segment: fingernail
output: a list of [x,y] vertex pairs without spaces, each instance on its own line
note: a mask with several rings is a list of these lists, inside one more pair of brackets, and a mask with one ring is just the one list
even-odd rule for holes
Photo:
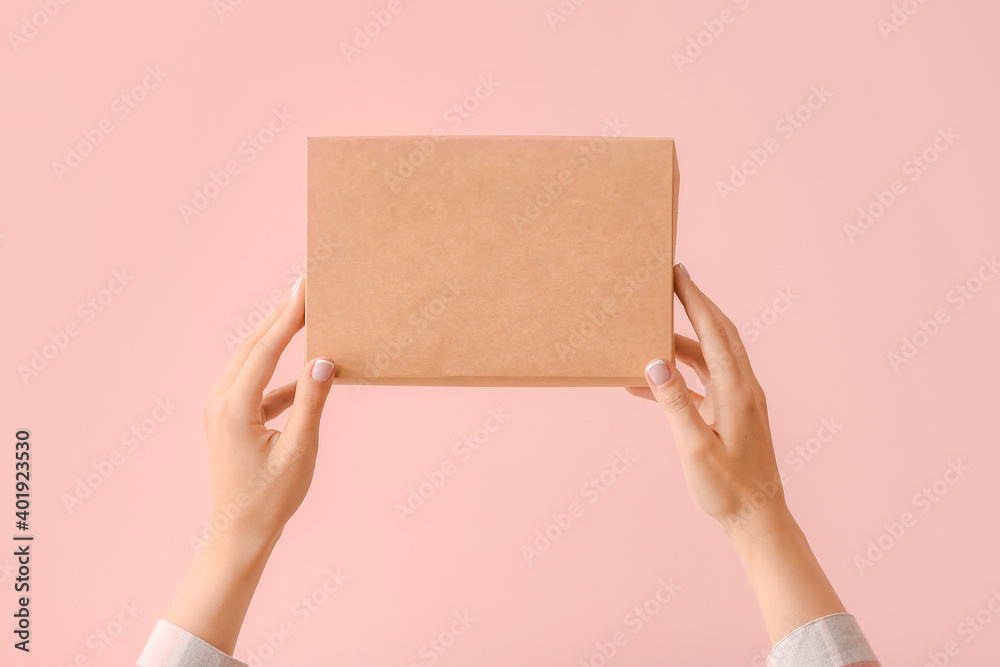
[[646,366],[646,371],[650,379],[656,387],[661,387],[668,383],[672,374],[664,361],[657,359]]
[[291,290],[291,297],[294,297],[301,285],[302,278],[300,276],[293,286]]
[[690,275],[683,263],[679,263],[678,266],[679,268],[688,279],[690,279]]
[[318,382],[326,382],[332,376],[334,369],[334,365],[332,362],[324,360],[317,360],[314,364],[311,374],[312,379]]

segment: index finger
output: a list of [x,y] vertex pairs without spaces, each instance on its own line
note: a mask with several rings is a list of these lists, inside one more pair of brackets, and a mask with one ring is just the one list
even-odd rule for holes
[[[743,343],[736,326],[711,299],[705,296],[705,299],[709,306],[716,314],[717,319],[722,321],[728,333],[729,348],[742,371],[743,377],[756,387],[760,387],[752,368],[747,351]],[[700,288],[695,285],[696,289],[700,292]]]
[[301,277],[293,286],[290,293],[283,300],[276,304],[263,320],[252,332],[247,335],[239,345],[227,364],[221,379],[213,392],[213,396],[220,396],[226,394],[231,388],[235,380],[251,353],[262,337],[271,328],[287,307],[288,303],[301,286]]
[[[733,324],[703,292],[694,283],[685,270],[678,265],[674,272],[674,282],[675,290],[697,334],[712,384],[734,385],[746,379],[746,373],[750,371],[748,358]],[[736,345],[731,339],[731,332],[736,335]]]
[[305,304],[303,290],[297,290],[291,296],[277,318],[251,349],[230,390],[237,405],[246,407],[250,414],[258,415],[263,398],[263,393],[275,371],[279,358],[293,337],[304,325]]

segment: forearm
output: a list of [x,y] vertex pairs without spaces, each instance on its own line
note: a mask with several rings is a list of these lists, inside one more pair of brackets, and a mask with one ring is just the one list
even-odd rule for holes
[[812,551],[803,533],[783,503],[780,507],[763,510],[742,526],[733,530],[730,536],[744,567],[761,609],[772,645],[797,628],[818,618],[846,611]]
[[264,568],[277,539],[252,539],[223,531],[218,538],[201,549],[163,619],[194,635],[223,652],[232,655],[248,608]]

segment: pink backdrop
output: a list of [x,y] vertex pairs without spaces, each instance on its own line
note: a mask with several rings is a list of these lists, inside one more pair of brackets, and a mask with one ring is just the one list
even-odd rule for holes
[[[1000,501],[995,430],[998,310],[996,189],[1000,6],[992,2],[724,0],[708,3],[591,0],[300,2],[205,0],[153,4],[118,1],[11,0],[3,8],[3,214],[0,218],[0,268],[4,293],[1,505],[7,518],[0,539],[12,546],[14,431],[30,428],[33,442],[33,653],[12,650],[13,557],[0,557],[5,665],[131,664],[180,583],[210,507],[201,408],[241,331],[301,272],[305,258],[305,136],[342,134],[598,134],[612,121],[627,136],[675,136],[681,172],[678,259],[741,328],[765,391],[789,502],[835,586],[885,664],[920,665],[955,641],[954,665],[993,665],[1000,650],[1000,551],[993,511]],[[656,406],[615,389],[333,388],[326,412],[316,482],[268,564],[235,655],[267,665],[600,665],[598,646],[622,630],[629,640],[608,664],[759,665],[769,644],[741,565],[719,530],[690,500],[665,419]],[[458,470],[403,524],[393,508],[448,459]],[[586,510],[529,565],[521,549],[575,500]],[[452,443],[483,429],[492,408],[509,416],[472,456],[457,456]],[[603,493],[585,497],[581,486],[610,466],[620,452],[633,462]],[[664,581],[675,596],[645,620],[629,613],[656,594]],[[294,378],[303,356],[300,334],[280,366],[275,382]],[[240,172],[213,188],[212,175],[234,160]]]

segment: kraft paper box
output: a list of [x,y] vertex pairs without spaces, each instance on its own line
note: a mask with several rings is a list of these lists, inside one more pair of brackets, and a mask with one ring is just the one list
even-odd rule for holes
[[337,363],[337,384],[488,386],[645,386],[644,365],[656,356],[673,360],[673,267],[679,178],[674,142],[667,138],[527,136],[310,137],[308,141],[308,234],[306,292],[306,359],[326,355]]

